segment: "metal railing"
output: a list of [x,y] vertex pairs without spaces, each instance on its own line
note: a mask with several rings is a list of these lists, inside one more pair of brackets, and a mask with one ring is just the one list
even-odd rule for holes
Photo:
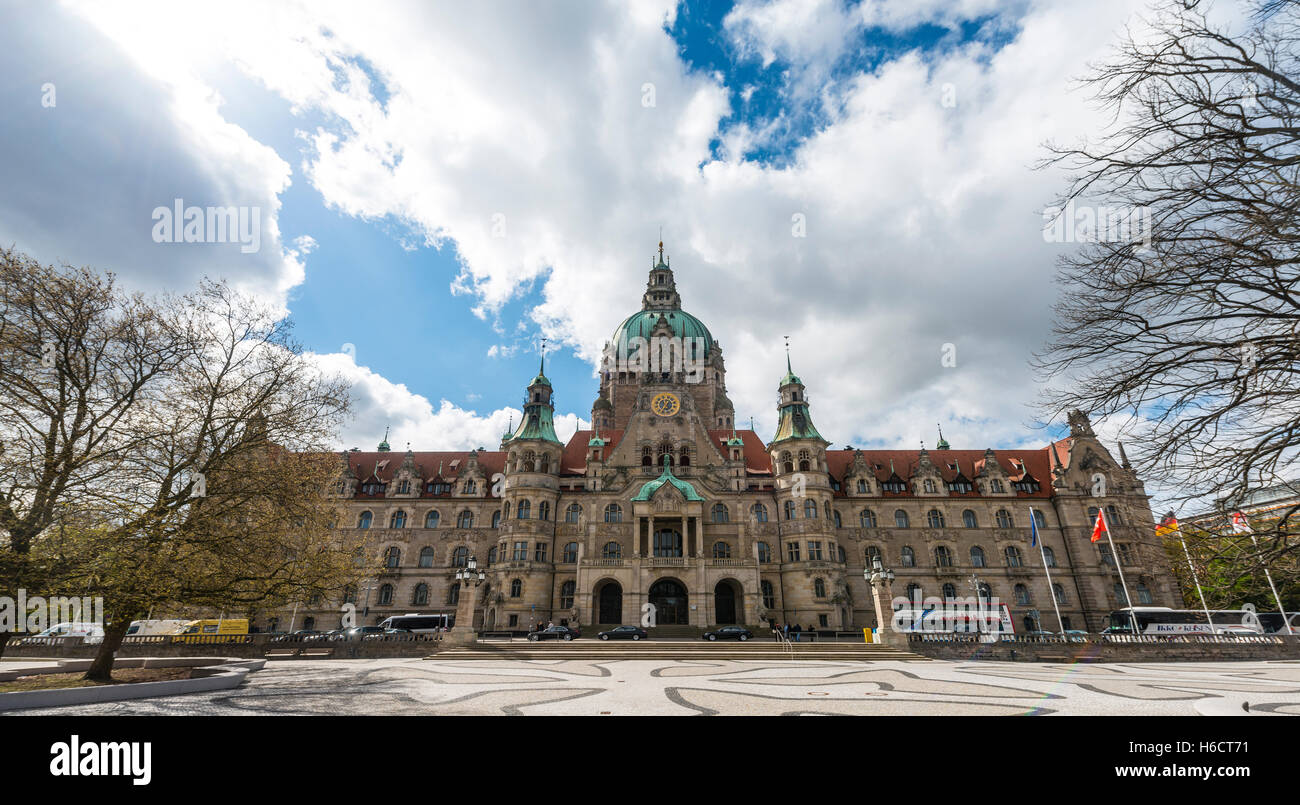
[[994,642],[1014,644],[1142,644],[1159,645],[1182,644],[1216,644],[1229,645],[1248,644],[1281,645],[1300,642],[1300,637],[1274,634],[1265,635],[1229,634],[1212,635],[1204,634],[1161,635],[1097,634],[1061,635],[1057,634],[1035,635],[1001,635],[981,633],[911,632],[907,635],[910,642],[936,643],[981,643]]

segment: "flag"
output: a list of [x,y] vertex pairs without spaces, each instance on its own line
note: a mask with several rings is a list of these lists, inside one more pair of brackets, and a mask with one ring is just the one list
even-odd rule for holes
[[1156,535],[1162,537],[1171,533],[1178,534],[1179,524],[1176,518],[1171,512],[1157,525],[1155,531]]
[[1031,547],[1036,547],[1038,544],[1038,533],[1035,514],[1031,506],[1030,508],[1031,539]]
[[1245,515],[1238,510],[1231,515],[1231,519],[1233,531],[1237,533],[1253,533],[1253,529],[1250,525]]
[[1102,538],[1102,535],[1108,532],[1104,517],[1103,512],[1099,510],[1097,516],[1091,536],[1091,542],[1096,543]]

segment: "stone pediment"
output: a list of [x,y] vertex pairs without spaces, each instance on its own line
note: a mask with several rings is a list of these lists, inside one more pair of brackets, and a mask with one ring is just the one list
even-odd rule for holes
[[681,493],[670,484],[664,484],[653,496],[652,501],[656,512],[673,512],[681,510],[685,500]]

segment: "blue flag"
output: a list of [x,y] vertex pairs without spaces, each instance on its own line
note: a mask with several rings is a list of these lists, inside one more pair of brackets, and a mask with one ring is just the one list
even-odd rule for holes
[[1038,544],[1038,533],[1035,514],[1034,510],[1030,506],[1031,538],[1031,547],[1036,547]]

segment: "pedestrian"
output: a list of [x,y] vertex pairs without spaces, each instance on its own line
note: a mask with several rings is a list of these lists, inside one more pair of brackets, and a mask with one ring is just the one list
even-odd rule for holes
[[780,623],[773,621],[771,624],[771,631],[773,638],[773,640],[779,642],[781,636],[780,633]]
[[801,630],[801,626],[797,623],[790,629],[794,634],[794,642],[800,642],[799,634]]
[[790,625],[787,623],[783,625],[783,634],[784,638],[788,643],[789,639]]

